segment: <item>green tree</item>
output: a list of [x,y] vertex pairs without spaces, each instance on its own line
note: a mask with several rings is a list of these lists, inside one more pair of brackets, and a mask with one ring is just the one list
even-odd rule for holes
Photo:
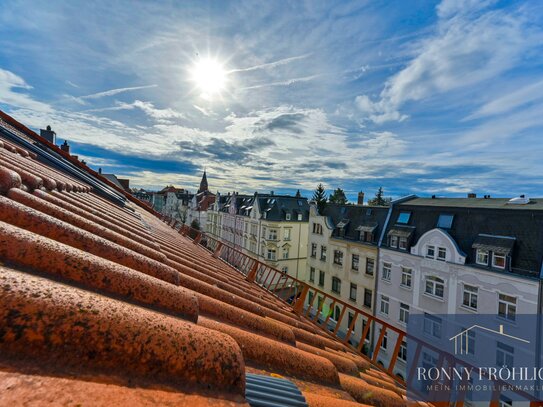
[[389,206],[391,202],[391,198],[385,198],[384,195],[383,188],[379,187],[378,191],[376,193],[374,198],[368,201],[368,205],[373,206]]
[[346,204],[347,202],[348,201],[344,191],[340,188],[337,188],[329,197],[329,201],[330,203],[339,204]]
[[327,203],[326,192],[322,184],[320,183],[315,190],[313,195],[313,199],[316,203],[318,212],[322,215]]

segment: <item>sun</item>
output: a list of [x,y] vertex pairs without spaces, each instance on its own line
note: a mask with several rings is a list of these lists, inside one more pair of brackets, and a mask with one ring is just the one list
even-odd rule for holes
[[227,81],[227,73],[222,64],[217,60],[210,58],[203,58],[195,62],[190,72],[191,79],[199,90],[202,92],[202,96],[206,98],[210,98],[221,93],[221,91],[225,88]]

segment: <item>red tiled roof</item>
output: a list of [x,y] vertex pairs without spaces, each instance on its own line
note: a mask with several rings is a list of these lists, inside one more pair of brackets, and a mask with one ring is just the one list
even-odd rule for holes
[[[0,400],[6,404],[82,403],[91,401],[95,405],[150,405],[154,404],[245,405],[245,372],[284,376],[298,385],[310,406],[352,406],[357,402],[379,406],[406,405],[404,392],[387,376],[373,370],[369,363],[269,293],[147,211],[131,204],[121,207],[95,194],[90,186],[39,162],[32,154],[0,136]],[[32,139],[31,131],[18,124],[18,129]]]

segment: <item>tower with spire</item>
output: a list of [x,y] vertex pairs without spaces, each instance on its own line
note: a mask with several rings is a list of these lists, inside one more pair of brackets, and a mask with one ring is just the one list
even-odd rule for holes
[[205,168],[203,174],[200,184],[200,186],[197,193],[199,194],[200,193],[208,191],[208,185],[206,173],[206,172]]

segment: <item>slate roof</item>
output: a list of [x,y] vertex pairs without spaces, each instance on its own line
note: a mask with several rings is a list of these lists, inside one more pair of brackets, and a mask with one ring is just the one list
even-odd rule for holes
[[[473,247],[474,243],[481,240],[480,235],[488,235],[514,238],[506,242],[511,245],[512,253],[512,272],[517,274],[538,277],[540,273],[543,257],[543,199],[534,199],[533,203],[525,205],[509,205],[505,203],[509,199],[495,198],[486,199],[460,198],[415,198],[394,206],[387,229],[397,227],[398,214],[402,211],[411,213],[408,225],[415,227],[412,244],[416,243],[423,234],[432,229],[436,228],[440,214],[452,214],[454,217],[451,228],[446,230],[456,242],[461,250],[467,255],[466,264],[475,265],[475,251]],[[388,242],[384,238],[382,246],[387,247]],[[492,244],[501,244],[494,238]]]
[[[286,221],[286,215],[290,213],[291,217],[290,222],[309,222],[309,205],[307,198],[276,195],[262,195],[258,194],[258,199],[260,211],[261,213],[266,212],[266,220],[271,221]],[[298,214],[302,215],[301,220],[298,220]]]
[[[198,405],[236,406],[247,405],[246,388],[251,385],[248,374],[283,376],[296,385],[310,406],[353,406],[356,401],[371,405],[404,406],[405,393],[386,376],[370,367],[368,362],[304,318],[293,312],[292,308],[258,286],[162,221],[152,213],[133,203],[121,205],[96,194],[90,185],[38,161],[36,156],[0,135],[0,392],[2,403],[18,405],[51,403],[77,405]],[[26,137],[33,139],[34,133],[25,130]]]
[[[388,207],[348,205],[331,204],[327,204],[325,209],[323,215],[328,217],[330,224],[337,228],[342,223],[346,223],[345,230],[345,235],[343,238],[350,240],[359,240],[360,230],[373,231],[374,235],[374,244],[377,244],[379,236],[384,226],[388,211]],[[333,238],[340,238],[337,229],[334,229]]]

